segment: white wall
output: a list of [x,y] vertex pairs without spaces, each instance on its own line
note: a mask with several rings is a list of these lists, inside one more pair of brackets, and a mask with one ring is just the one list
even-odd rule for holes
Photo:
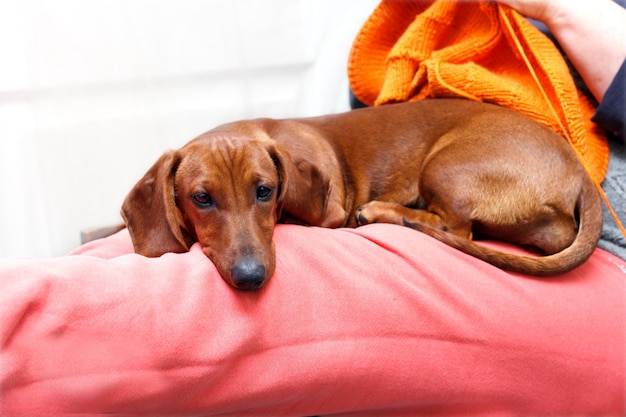
[[226,121],[260,116],[285,117],[329,113],[348,110],[346,60],[354,36],[378,1],[371,0],[0,0],[0,257],[60,256],[79,244],[80,229],[120,222],[119,208],[127,192],[166,148],[177,148],[200,133]]

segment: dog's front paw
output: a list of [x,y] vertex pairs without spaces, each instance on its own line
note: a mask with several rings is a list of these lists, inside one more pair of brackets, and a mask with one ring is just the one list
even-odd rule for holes
[[373,223],[385,223],[398,224],[403,225],[406,221],[406,217],[410,215],[414,210],[409,209],[400,204],[387,201],[381,201],[375,200],[358,207],[354,213],[354,215],[357,225],[361,226]]
[[381,221],[381,217],[386,210],[383,205],[388,204],[383,202],[375,201],[371,201],[357,208],[355,212],[355,218],[358,225],[365,225],[373,223],[377,223]]
[[400,205],[394,203],[379,201],[371,201],[357,208],[355,212],[355,220],[358,225],[364,225],[374,223],[389,223],[402,224],[402,218],[398,213]]
[[359,206],[361,207],[358,207],[354,214],[357,225],[362,226],[360,225],[365,225],[370,223],[369,219],[367,218],[366,211],[364,206]]

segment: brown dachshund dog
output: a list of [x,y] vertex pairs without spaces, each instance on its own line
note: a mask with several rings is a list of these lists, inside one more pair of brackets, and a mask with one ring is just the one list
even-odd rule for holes
[[[566,140],[549,129],[515,111],[493,105],[457,99],[437,99],[367,108],[323,117],[280,120],[264,119],[240,121],[220,126],[196,138],[178,150],[166,152],[128,194],[121,211],[138,253],[153,257],[168,252],[185,252],[197,241],[228,283],[239,289],[258,289],[272,276],[275,268],[273,230],[279,220],[334,228],[380,222],[405,225],[427,233],[449,245],[503,269],[538,276],[558,275],[580,265],[591,255],[599,239],[602,226],[602,208],[598,192]],[[477,244],[471,239],[476,234],[538,249],[544,256],[509,254]]]

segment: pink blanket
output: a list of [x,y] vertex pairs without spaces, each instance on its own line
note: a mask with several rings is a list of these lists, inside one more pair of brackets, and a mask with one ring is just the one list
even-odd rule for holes
[[415,231],[392,225],[372,225],[356,229],[333,230],[280,224],[276,230],[277,272],[261,292],[237,292],[225,284],[197,244],[189,252],[150,259],[134,254],[127,231],[81,247],[69,256],[50,259],[0,260],[0,416],[120,415],[159,415],[298,416],[327,414],[432,416],[441,415],[626,415],[626,263],[599,249],[583,267],[557,278],[537,279],[507,273],[451,249]]

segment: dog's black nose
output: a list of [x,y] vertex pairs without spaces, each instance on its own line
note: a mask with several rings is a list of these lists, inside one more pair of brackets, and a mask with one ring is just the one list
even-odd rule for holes
[[231,277],[236,288],[243,290],[252,290],[259,289],[263,284],[265,280],[265,266],[257,261],[250,259],[245,259],[233,267],[231,271]]

